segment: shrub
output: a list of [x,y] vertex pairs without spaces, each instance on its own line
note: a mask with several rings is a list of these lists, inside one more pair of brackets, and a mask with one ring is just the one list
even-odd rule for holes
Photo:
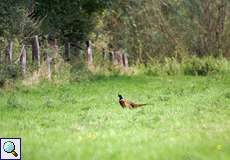
[[15,80],[19,78],[21,74],[20,73],[19,67],[17,65],[11,64],[13,65],[5,65],[0,67],[0,87],[1,87],[5,84],[6,80],[10,79],[11,80]]
[[228,71],[228,67],[229,63],[226,59],[222,58],[217,58],[209,57],[199,58],[194,56],[188,59],[183,62],[183,66],[184,74],[189,75],[198,75],[205,76],[211,74],[219,73],[223,72],[227,72]]
[[140,69],[145,71],[143,72],[148,75],[155,76],[156,76],[160,75],[162,71],[161,72],[161,67],[159,63],[158,62],[154,62],[154,64],[150,64],[145,67],[145,69],[142,65]]
[[164,74],[171,75],[176,75],[180,74],[191,75],[197,75],[204,76],[212,74],[221,73],[226,73],[230,71],[230,64],[228,60],[222,57],[219,58],[209,57],[200,58],[195,56],[193,56],[185,59],[180,62],[175,58],[165,58],[162,62],[156,61],[152,61],[151,64],[150,64],[143,68],[144,67],[139,68],[145,70],[144,73],[148,75],[166,75]]
[[145,74],[150,75],[155,75],[153,76],[162,75],[175,75],[180,73],[181,71],[181,64],[175,59],[177,58],[165,58],[162,62],[154,61],[150,62],[152,63],[148,65],[145,69]]
[[93,78],[93,74],[88,68],[86,64],[82,63],[78,63],[74,65],[73,65],[71,69],[70,68],[71,77],[71,81],[76,81],[80,82],[81,81],[85,81],[89,80]]
[[181,65],[177,60],[176,58],[165,58],[163,63],[161,67],[162,68],[162,72],[167,74],[168,75],[175,75],[180,73],[181,71]]

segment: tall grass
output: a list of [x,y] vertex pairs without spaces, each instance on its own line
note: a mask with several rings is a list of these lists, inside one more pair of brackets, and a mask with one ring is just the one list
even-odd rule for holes
[[226,59],[222,57],[217,58],[211,57],[205,57],[201,58],[194,56],[191,57],[183,59],[180,63],[176,58],[165,58],[162,62],[156,61],[155,61],[151,63],[146,67],[141,67],[141,69],[144,69],[144,72],[149,75],[190,75],[197,76],[195,75],[204,76],[220,73],[224,74],[225,73],[230,73],[230,62]]

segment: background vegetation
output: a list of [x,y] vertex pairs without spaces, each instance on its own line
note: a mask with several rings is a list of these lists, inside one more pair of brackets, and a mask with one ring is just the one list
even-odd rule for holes
[[[23,145],[23,159],[27,160],[54,159],[146,159],[217,160],[230,160],[230,64],[229,60],[230,52],[230,0],[78,0],[1,0],[0,6],[0,137],[22,137]],[[117,98],[118,92],[136,103],[149,103],[149,105],[135,110],[125,110],[119,106]],[[35,36],[39,37],[41,55],[40,64],[34,62],[31,43]],[[129,67],[122,67],[111,60],[111,53],[120,53],[128,55]],[[87,54],[87,47],[86,42],[92,41],[93,57],[93,65],[86,64]],[[23,73],[22,62],[22,55],[24,46],[27,55],[26,74]],[[9,47],[13,45],[12,62],[9,61]],[[47,69],[51,69],[52,77],[47,76]],[[47,58],[52,59],[50,67]]]

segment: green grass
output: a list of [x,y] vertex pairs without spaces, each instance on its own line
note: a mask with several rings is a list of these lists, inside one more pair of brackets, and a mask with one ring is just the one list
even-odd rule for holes
[[[125,159],[134,159],[138,160],[143,159],[169,160],[173,159],[178,160],[230,160],[230,75],[219,75],[203,77],[181,76],[173,76],[157,77],[140,75],[131,77],[121,76],[107,78],[99,77],[96,80],[87,82],[57,85],[45,82],[39,85],[32,87],[17,86],[14,91],[8,91],[0,90],[0,137],[22,137],[23,157],[24,160],[35,160],[92,159],[96,160],[109,159],[116,160]],[[135,110],[123,109],[119,106],[117,96],[118,92],[122,94],[127,98],[136,102],[153,104]]]

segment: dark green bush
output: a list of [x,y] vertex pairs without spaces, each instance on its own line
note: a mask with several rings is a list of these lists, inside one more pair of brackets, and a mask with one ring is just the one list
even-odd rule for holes
[[15,80],[19,78],[21,74],[20,75],[20,70],[18,66],[19,65],[10,64],[12,65],[4,65],[0,66],[0,87],[4,85],[5,81],[9,79],[11,80]]

